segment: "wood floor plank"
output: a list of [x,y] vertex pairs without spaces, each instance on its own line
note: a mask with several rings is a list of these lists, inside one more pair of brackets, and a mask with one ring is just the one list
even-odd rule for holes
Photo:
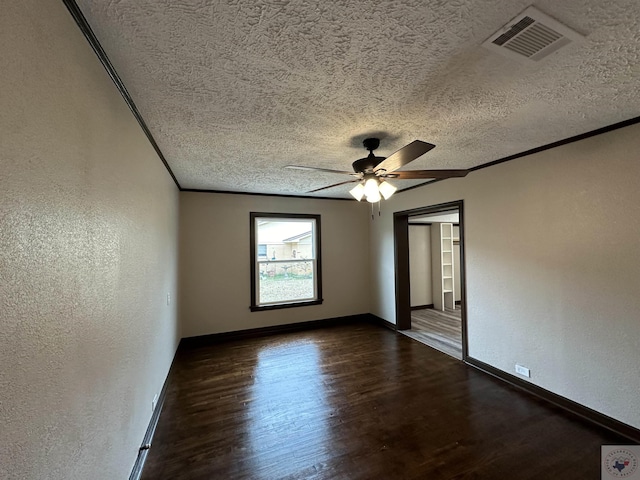
[[143,473],[143,480],[256,479],[511,479],[558,478],[599,479],[600,445],[626,443],[624,439],[581,420],[447,356],[388,329],[362,323],[205,346],[179,349],[169,382],[167,397]]
[[457,305],[455,309],[446,309],[444,312],[433,308],[420,309],[411,311],[411,329],[399,331],[403,334],[451,356],[458,359],[462,359],[462,346],[461,313],[460,307]]

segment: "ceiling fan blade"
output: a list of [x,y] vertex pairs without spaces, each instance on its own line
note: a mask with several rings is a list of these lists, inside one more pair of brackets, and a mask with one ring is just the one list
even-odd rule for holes
[[435,147],[435,145],[425,142],[419,140],[415,140],[397,151],[378,164],[373,170],[376,171],[383,168],[388,174],[398,169],[421,156]]
[[420,170],[398,171],[388,174],[381,175],[387,178],[410,179],[440,179],[456,177],[464,177],[470,172],[464,169],[454,170]]
[[313,171],[319,171],[333,173],[352,175],[357,175],[354,171],[346,171],[327,169],[323,168],[303,166],[293,165],[287,165],[283,168],[302,170]]
[[361,180],[349,180],[347,181],[342,182],[335,184],[334,184],[316,189],[312,190],[306,193],[312,193],[331,188],[345,184],[352,183],[356,183],[360,181]]

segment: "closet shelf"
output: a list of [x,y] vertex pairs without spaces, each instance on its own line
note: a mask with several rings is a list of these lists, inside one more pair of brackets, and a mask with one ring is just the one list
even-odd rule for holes
[[431,230],[432,252],[432,276],[433,302],[436,309],[442,310],[455,307],[454,266],[453,227],[452,223],[434,223]]

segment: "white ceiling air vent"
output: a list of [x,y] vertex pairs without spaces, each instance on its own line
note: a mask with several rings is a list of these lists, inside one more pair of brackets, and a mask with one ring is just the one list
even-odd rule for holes
[[583,41],[584,37],[533,7],[529,7],[483,43],[485,47],[500,54],[522,62],[538,61],[570,43]]

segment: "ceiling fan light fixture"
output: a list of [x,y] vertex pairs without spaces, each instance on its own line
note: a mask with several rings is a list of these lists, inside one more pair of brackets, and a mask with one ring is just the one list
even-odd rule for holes
[[365,181],[364,186],[364,193],[367,198],[367,201],[369,196],[379,196],[378,183],[379,183],[377,178],[370,178]]
[[349,191],[349,192],[357,201],[361,201],[365,194],[365,189],[363,184],[362,183],[358,183],[354,188]]
[[387,200],[394,194],[397,189],[398,188],[388,182],[383,180],[380,184],[379,183],[378,189],[380,193],[384,198],[386,200]]
[[380,193],[376,188],[376,191],[366,195],[366,198],[367,202],[372,203],[376,203],[380,201],[382,197],[381,197]]

